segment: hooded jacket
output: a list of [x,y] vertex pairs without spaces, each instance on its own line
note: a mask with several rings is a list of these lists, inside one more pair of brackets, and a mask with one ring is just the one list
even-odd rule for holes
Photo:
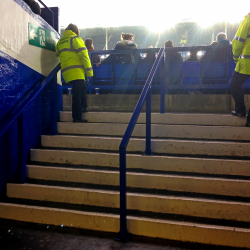
[[[134,61],[134,56],[130,54],[112,54],[102,61],[102,64],[115,62],[116,63],[133,63]],[[115,50],[122,50],[131,49],[135,49],[137,48],[137,44],[129,40],[122,40],[117,43],[114,49]]]
[[234,61],[236,62],[236,66],[235,71],[240,73],[242,74],[246,74],[250,75],[250,12],[244,19],[240,25],[239,29],[238,29],[234,38],[232,42],[232,46]]
[[78,80],[82,79],[85,80],[85,71],[88,78],[89,77],[93,76],[93,72],[90,60],[89,61],[88,51],[85,45],[83,40],[73,32],[71,30],[67,30],[63,32],[63,36],[58,42],[56,46],[56,53],[59,55],[61,64],[61,69],[63,77],[67,83],[74,80]]
[[119,42],[118,42],[115,47],[114,49],[120,50],[125,49],[135,49],[137,48],[137,44],[136,44],[133,42],[129,40],[123,40]]

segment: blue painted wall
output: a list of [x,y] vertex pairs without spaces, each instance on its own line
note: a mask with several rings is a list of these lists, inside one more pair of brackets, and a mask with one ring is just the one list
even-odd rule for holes
[[[42,74],[38,72],[0,50],[0,126],[10,117],[26,98],[39,86],[39,82],[45,78]],[[50,120],[50,90],[48,85],[24,112],[24,150],[28,161],[30,149],[40,145],[40,138],[42,134],[48,133]],[[0,139],[0,195],[5,195],[6,182],[15,182],[16,178],[18,154],[17,141],[17,122],[14,122],[6,133]],[[54,30],[41,17],[36,15],[20,0],[12,0],[19,5],[43,27],[50,30]],[[62,92],[61,85],[58,84],[58,107],[60,111],[62,107]],[[39,56],[36,60],[42,60]],[[34,56],[32,53],[30,56]]]
[[[42,75],[33,70],[21,63],[5,55],[4,57],[2,51],[0,54],[0,89],[1,96],[0,103],[0,120],[1,125],[16,109],[22,102],[23,99],[30,94],[40,80],[45,79]],[[24,131],[25,145],[25,151],[27,156],[31,148],[39,146],[41,134],[46,134],[49,127],[50,115],[50,111],[49,107],[50,103],[49,93],[49,89],[47,86],[40,95],[24,113],[24,121],[25,127]],[[15,175],[17,168],[17,124],[16,121],[0,140],[0,193],[4,191],[6,182],[15,181]]]

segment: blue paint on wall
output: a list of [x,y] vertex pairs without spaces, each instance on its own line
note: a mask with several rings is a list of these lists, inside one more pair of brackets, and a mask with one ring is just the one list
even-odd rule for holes
[[[40,74],[32,69],[0,51],[0,91],[1,95],[0,104],[0,118],[1,124],[11,115],[22,102],[21,101],[33,91],[44,77]],[[28,157],[29,149],[39,146],[41,134],[45,134],[48,132],[50,119],[50,106],[49,85],[43,91],[38,98],[34,100],[31,106],[24,111],[24,133],[25,143],[24,147],[25,153]],[[18,153],[17,142],[17,122],[14,122],[11,127],[0,140],[0,193],[4,190],[6,183],[11,181],[15,181],[15,176],[17,168],[17,157]]]
[[[44,79],[44,76],[3,52],[0,50],[0,125],[2,125],[15,111],[30,94],[38,87],[41,80]],[[42,134],[47,134],[49,130],[50,118],[50,86],[47,86],[23,113],[24,127],[24,150],[28,161],[30,149],[40,145],[40,138]],[[17,121],[15,121],[4,135],[0,139],[0,195],[4,194],[6,183],[16,181],[16,176],[18,164],[18,153],[17,142],[18,136]],[[44,19],[39,16],[34,14],[28,6],[21,0],[13,0],[25,9],[27,13],[37,20],[40,25],[48,30],[55,31]],[[58,85],[58,104],[59,110],[62,110],[62,87]],[[58,39],[60,34],[56,33],[58,37]]]
[[4,53],[4,52],[0,51],[0,121],[5,118],[8,113],[18,102],[27,91],[31,89],[36,82],[44,78],[41,74],[37,72],[23,64]]

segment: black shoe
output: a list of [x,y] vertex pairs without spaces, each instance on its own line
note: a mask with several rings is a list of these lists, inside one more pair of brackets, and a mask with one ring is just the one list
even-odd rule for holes
[[82,108],[82,112],[84,113],[89,111],[85,108]]
[[242,117],[246,117],[246,112],[243,112],[239,113],[235,111],[232,111],[231,114],[235,116]]
[[245,125],[245,127],[250,127],[250,122],[247,122]]
[[73,122],[76,123],[84,123],[89,122],[85,119],[73,119]]

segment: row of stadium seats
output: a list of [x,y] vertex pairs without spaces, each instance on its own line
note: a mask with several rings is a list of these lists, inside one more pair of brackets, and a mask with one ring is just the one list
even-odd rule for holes
[[[177,85],[173,88],[181,89],[183,85],[204,85],[209,84],[214,88],[220,88],[221,84],[229,84],[232,75],[235,68],[235,63],[232,61],[228,63],[218,62],[192,62],[174,63],[166,64],[165,73],[166,71],[165,80],[168,86]],[[131,88],[137,87],[141,88],[145,83],[150,71],[152,67],[152,63],[140,63],[136,64],[102,64],[98,67],[93,65],[94,76],[91,82],[91,88],[93,89],[97,87],[104,89],[111,89],[118,86],[126,86]],[[152,87],[160,87],[160,73],[163,69],[164,65],[162,64],[159,69],[153,82]],[[245,85],[250,83],[249,79],[245,84]]]

